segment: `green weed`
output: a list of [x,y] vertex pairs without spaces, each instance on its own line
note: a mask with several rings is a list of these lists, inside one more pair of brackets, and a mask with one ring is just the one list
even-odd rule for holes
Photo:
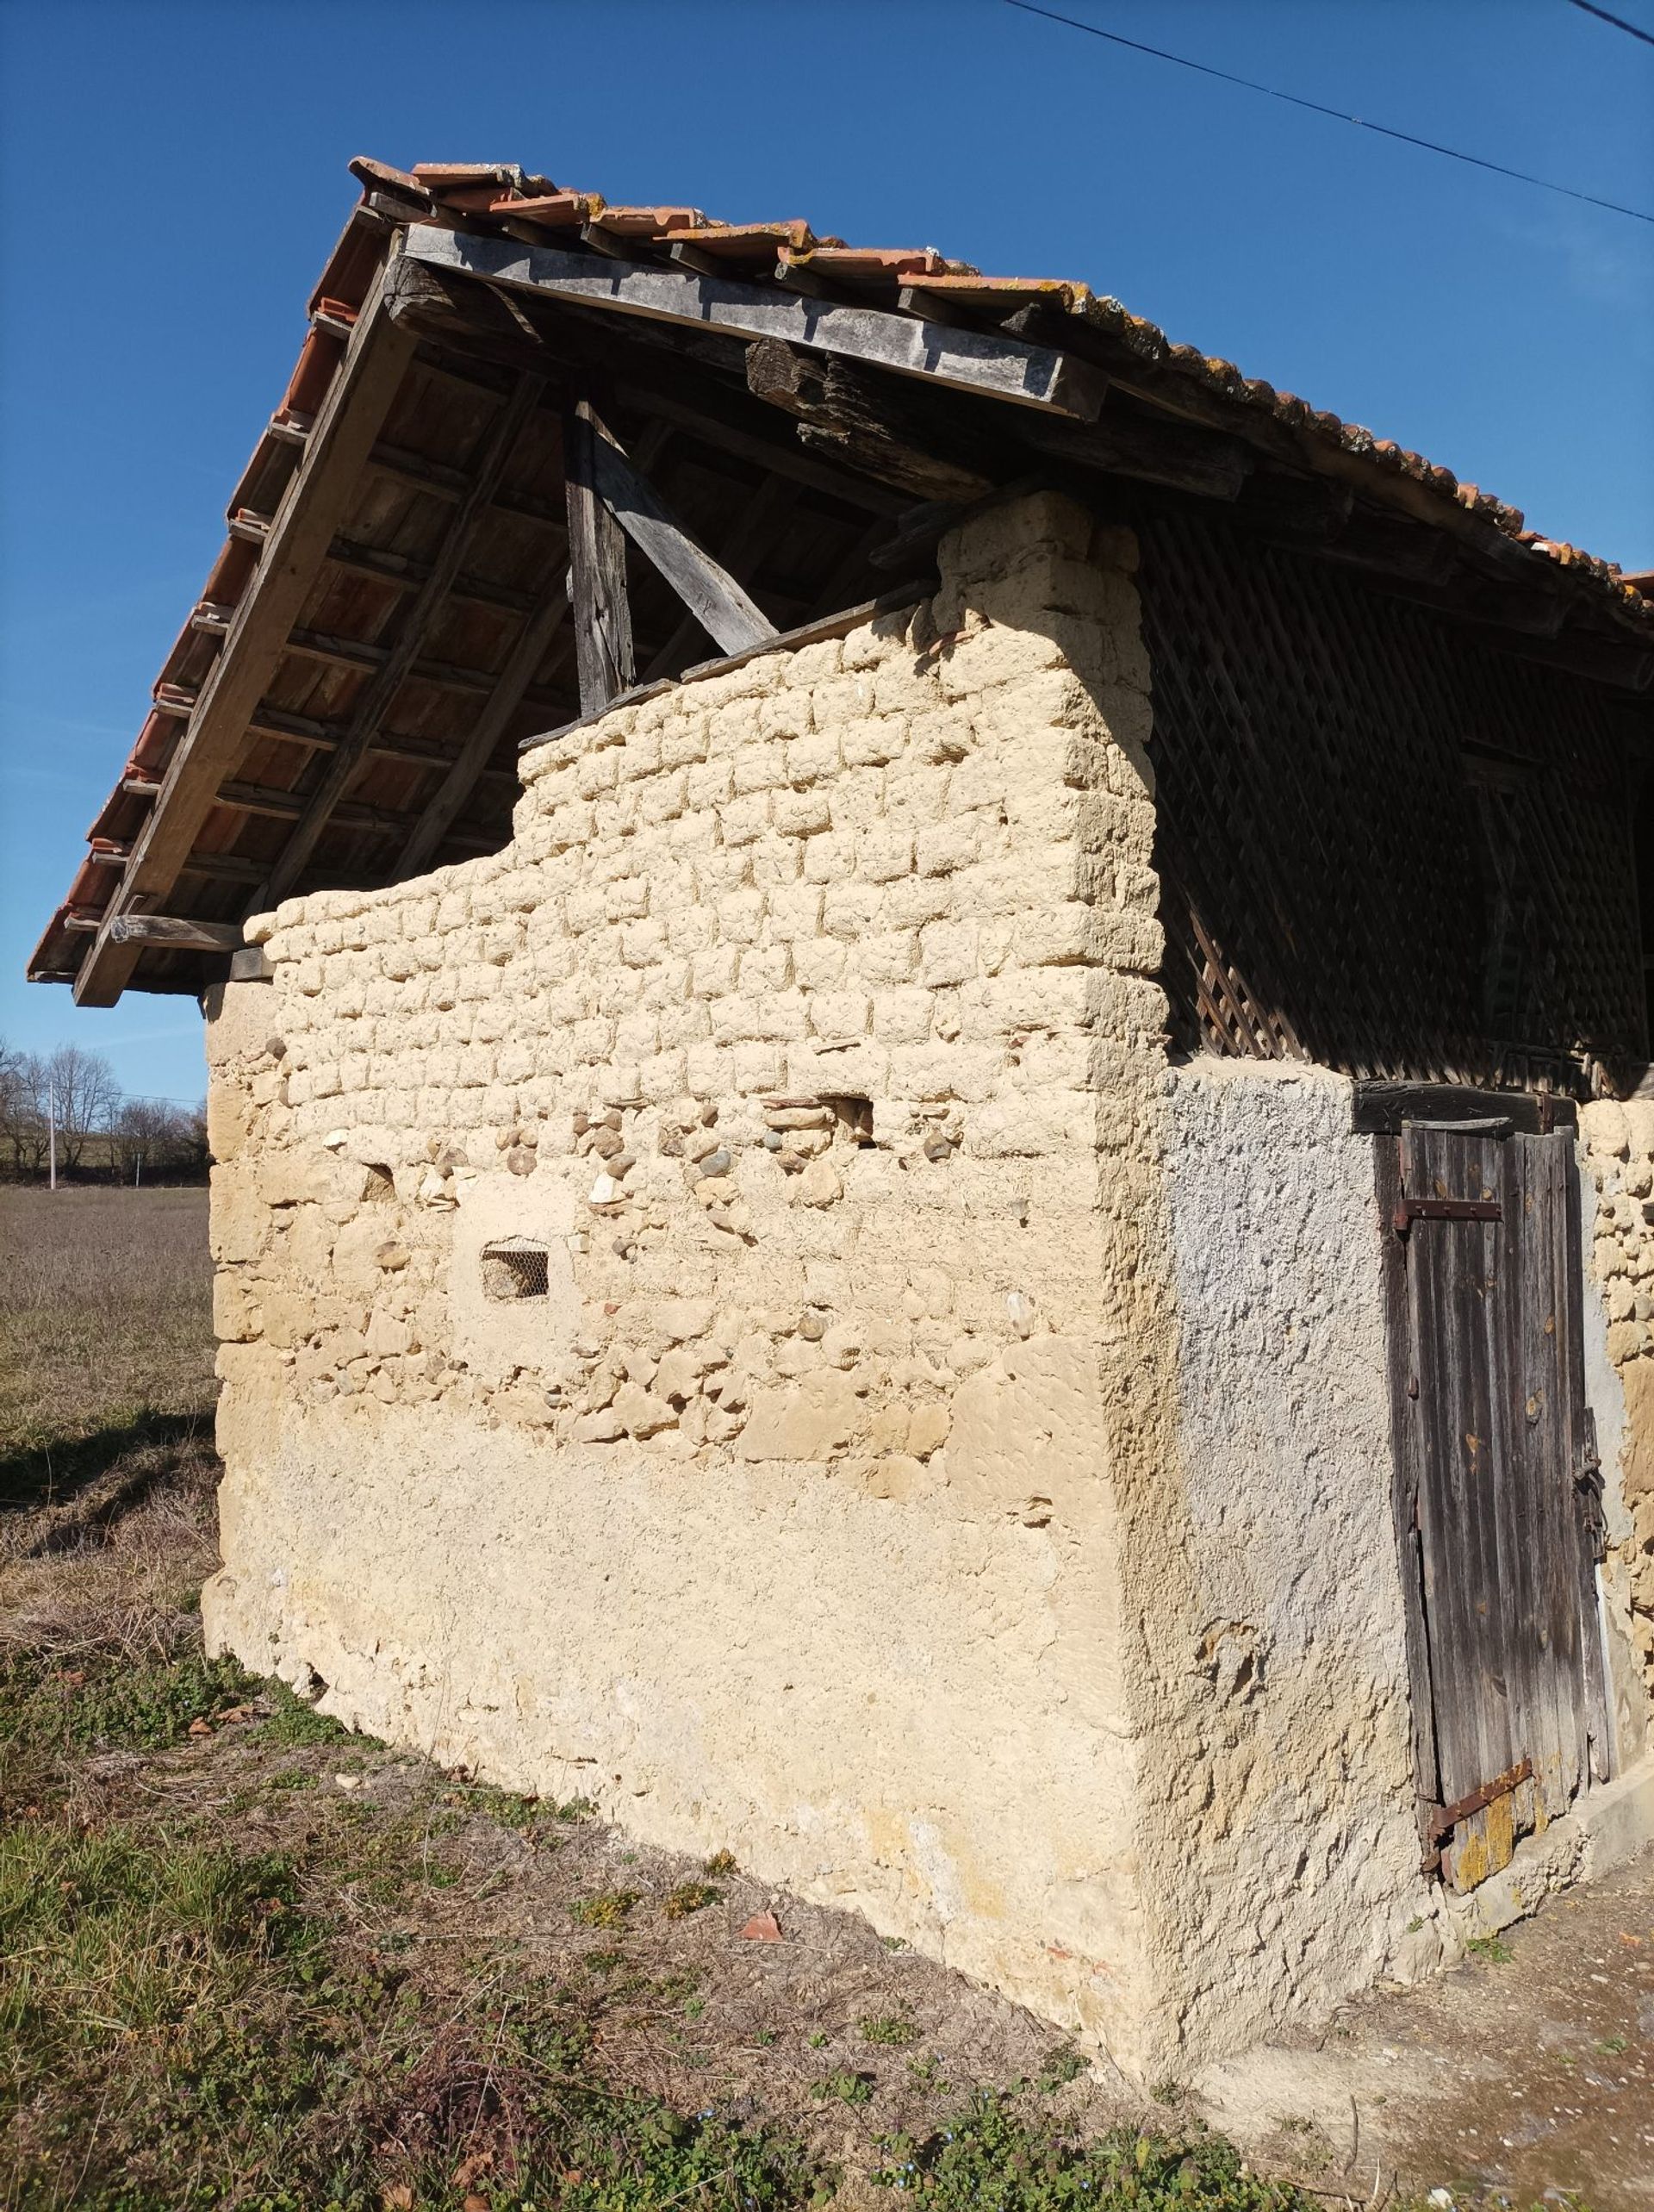
[[1495,1934],[1469,1939],[1466,1945],[1468,1953],[1483,1963],[1501,1965],[1512,1962],[1514,1953],[1501,1936]]
[[917,2040],[918,2030],[910,2022],[892,2016],[874,2016],[862,2019],[859,2024],[861,2037],[869,2044],[898,2047],[909,2046]]
[[1071,2043],[1063,2043],[1048,2053],[1035,2080],[1035,2088],[1043,2094],[1051,2095],[1081,2076],[1086,2071],[1086,2060]]
[[578,1925],[600,1928],[614,1928],[624,1925],[631,1911],[639,1900],[639,1893],[630,1891],[616,1891],[598,1893],[573,1902],[569,1908],[571,1916]]
[[700,1911],[721,1900],[722,1892],[709,1884],[691,1880],[678,1884],[662,1900],[662,1912],[668,1920],[680,1920]]
[[11,1660],[0,1667],[0,1741],[62,1753],[97,1749],[155,1750],[170,1748],[187,1740],[192,1723],[207,1721],[241,1702],[258,1686],[232,1658],[208,1660],[197,1650],[134,1667],[110,1653],[97,1653],[80,1667],[49,1668],[27,1660]]
[[270,1706],[270,1713],[258,1732],[263,1742],[289,1748],[351,1741],[360,1748],[374,1748],[372,1739],[355,1735],[333,1717],[319,1711],[278,1679],[273,1678],[263,1686],[265,1702]]
[[980,2091],[951,2118],[948,2126],[921,2141],[901,2136],[882,2140],[883,2162],[873,2177],[875,2185],[901,2191],[934,2212],[1310,2212],[1314,2200],[1290,2186],[1247,2174],[1235,2147],[1218,2136],[1162,2137],[1116,2128],[1092,2144],[1079,2143],[1047,2122],[1031,2123],[1019,2115],[1007,2097]]
[[810,2084],[810,2094],[819,2101],[836,2100],[851,2106],[865,2103],[872,2097],[874,2085],[873,2076],[848,2069],[837,2069]]

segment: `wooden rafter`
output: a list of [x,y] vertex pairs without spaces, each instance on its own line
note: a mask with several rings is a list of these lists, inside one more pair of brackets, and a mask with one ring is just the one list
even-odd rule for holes
[[566,584],[561,571],[545,599],[527,621],[503,668],[494,693],[476,720],[462,748],[420,815],[396,863],[395,876],[401,881],[428,867],[484,773],[494,751],[538,672],[569,608]]
[[246,745],[250,720],[274,674],[286,637],[300,614],[326,552],[347,511],[363,463],[377,438],[412,354],[414,340],[389,319],[377,283],[366,302],[273,521],[258,570],[241,599],[222,652],[204,683],[101,929],[81,964],[74,987],[77,1003],[109,1006],[119,998],[142,948],[115,942],[110,927],[116,915],[170,893],[215,799],[220,782],[235,769]]
[[357,702],[350,721],[268,879],[263,898],[272,904],[286,895],[302,871],[335,807],[344,796],[397,692],[415,668],[428,623],[461,570],[478,522],[498,489],[515,442],[544,389],[542,380],[526,376],[501,408],[430,570],[405,613],[399,636]]
[[117,915],[109,925],[115,943],[155,946],[163,949],[223,953],[234,950],[244,942],[241,923],[218,923],[146,913]]

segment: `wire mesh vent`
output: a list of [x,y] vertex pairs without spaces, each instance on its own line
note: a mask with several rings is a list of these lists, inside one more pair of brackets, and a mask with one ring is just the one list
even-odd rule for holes
[[482,1280],[485,1297],[492,1302],[509,1302],[546,1297],[549,1290],[548,1256],[545,1245],[524,1237],[511,1237],[488,1245],[482,1255]]

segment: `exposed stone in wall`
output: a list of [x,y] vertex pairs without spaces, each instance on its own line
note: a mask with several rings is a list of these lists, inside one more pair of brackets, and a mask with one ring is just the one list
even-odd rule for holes
[[[953,552],[954,601],[619,712],[527,757],[515,844],[502,855],[376,894],[331,893],[289,904],[255,930],[276,965],[281,1052],[260,1048],[235,1069],[260,1115],[256,1147],[219,1146],[215,1232],[233,1339],[278,1351],[301,1396],[440,1401],[584,1442],[631,1436],[665,1450],[740,1447],[749,1456],[857,1456],[868,1482],[913,1481],[946,1436],[945,1394],[1007,1342],[1073,1322],[1094,1329],[1115,1294],[1091,1270],[1004,1252],[1005,1280],[981,1281],[973,1214],[1011,1223],[1038,1253],[1037,1216],[1089,1210],[1096,1114],[1135,1076],[1131,1046],[1157,1033],[1159,949],[1141,748],[1147,717],[1122,539],[1093,546],[1090,520],[1052,502],[1008,544],[984,529]],[[529,1195],[553,1177],[576,1201],[558,1263],[576,1262],[576,1324],[509,1377],[478,1377],[453,1349],[448,1269],[453,1215],[469,1191],[504,1171]],[[893,1206],[930,1218],[924,1266],[864,1259],[867,1217]],[[684,1311],[668,1331],[657,1309],[670,1291]]]
[[[1607,1312],[1606,1353],[1624,1392],[1624,1430],[1619,1442],[1619,1467],[1606,1465],[1611,1551],[1608,1570],[1624,1577],[1632,1611],[1632,1635],[1649,1696],[1654,1698],[1654,1101],[1637,1100],[1625,1104],[1595,1103],[1581,1109],[1581,1131],[1597,1202],[1589,1262]],[[1622,1759],[1634,1757],[1642,1747],[1637,1743],[1621,1746]],[[1615,1439],[1601,1438],[1607,1462]]]

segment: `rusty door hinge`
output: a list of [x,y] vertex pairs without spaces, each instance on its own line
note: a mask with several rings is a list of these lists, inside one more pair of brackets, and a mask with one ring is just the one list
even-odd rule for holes
[[1531,1778],[1533,1771],[1531,1758],[1526,1756],[1510,1768],[1450,1804],[1439,1805],[1427,1801],[1422,1808],[1425,1823],[1426,1850],[1421,1870],[1427,1876],[1439,1872],[1442,1847],[1456,1826],[1513,1791],[1522,1782]]
[[1433,1219],[1502,1221],[1502,1208],[1501,1201],[1403,1197],[1397,1202],[1392,1216],[1392,1225],[1396,1234],[1405,1236],[1415,1219]]
[[1429,1808],[1428,1833],[1433,1842],[1440,1842],[1460,1821],[1471,1817],[1530,1778],[1533,1773],[1532,1759],[1526,1756],[1509,1769],[1450,1804]]

